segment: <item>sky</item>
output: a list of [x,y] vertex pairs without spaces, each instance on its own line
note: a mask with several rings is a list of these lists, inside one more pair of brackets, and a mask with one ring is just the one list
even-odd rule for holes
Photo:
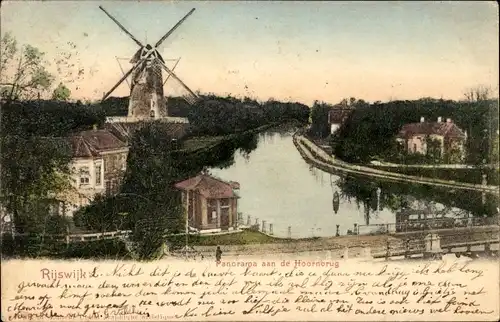
[[[42,49],[55,72],[55,62],[62,52],[73,52],[70,62],[85,71],[81,78],[70,83],[65,79],[75,99],[98,99],[122,77],[121,68],[128,70],[131,66],[128,60],[139,47],[97,7],[101,5],[121,22],[139,40],[154,43],[192,8],[197,10],[158,49],[165,59],[181,59],[174,72],[194,91],[239,97],[248,96],[263,100],[271,98],[310,104],[315,100],[337,103],[344,98],[355,97],[371,102],[428,97],[451,99],[463,99],[466,89],[480,85],[491,86],[498,94],[499,58],[498,8],[496,2],[324,2],[162,1],[3,1],[1,9],[1,33],[10,31],[20,44],[29,44]],[[129,89],[125,81],[111,96],[128,96]],[[165,88],[167,95],[179,93],[174,82],[169,80]],[[67,43],[72,42],[77,48],[71,49]],[[175,60],[166,63],[173,68]]]

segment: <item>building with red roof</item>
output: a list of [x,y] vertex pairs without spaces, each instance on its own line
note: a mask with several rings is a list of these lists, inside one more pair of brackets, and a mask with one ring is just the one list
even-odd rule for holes
[[176,188],[182,191],[182,198],[183,202],[187,207],[189,226],[199,230],[210,230],[214,231],[227,230],[231,230],[237,228],[237,206],[239,183],[231,181],[227,182],[207,174],[203,173],[199,175],[174,184]]
[[63,204],[61,207],[60,213],[71,216],[77,209],[88,204],[94,199],[97,194],[113,194],[118,192],[124,177],[129,149],[128,145],[108,130],[94,128],[93,130],[82,131],[74,134],[66,139],[70,144],[72,155],[72,160],[70,165],[72,181],[72,188],[66,191],[59,196]]
[[436,143],[437,151],[441,157],[449,155],[454,151],[459,155],[459,160],[463,159],[465,152],[465,148],[464,148],[467,137],[467,133],[460,129],[449,117],[444,123],[441,117],[437,118],[437,122],[426,122],[424,117],[421,117],[420,123],[411,123],[403,125],[397,136],[397,140],[402,143],[405,149],[409,153],[427,154],[430,148],[429,143],[429,139],[434,141]]

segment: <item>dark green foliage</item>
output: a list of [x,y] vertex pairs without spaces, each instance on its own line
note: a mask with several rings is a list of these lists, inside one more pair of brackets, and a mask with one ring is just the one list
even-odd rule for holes
[[97,231],[102,232],[120,230],[127,230],[131,228],[130,217],[128,211],[132,205],[132,200],[128,198],[115,196],[111,197],[105,197],[98,194],[91,204],[78,210],[73,216],[73,221],[75,226],[86,229],[90,231]]
[[327,137],[330,133],[329,120],[328,121],[329,116],[329,112],[333,106],[325,103],[320,103],[317,101],[315,101],[313,106],[311,109],[311,127],[309,133],[311,135],[318,138],[323,138]]
[[2,112],[1,133],[7,135],[34,136],[45,136],[56,137],[65,136],[71,133],[91,129],[93,125],[102,126],[106,120],[104,114],[100,111],[99,107],[74,103],[55,101],[36,100],[34,101],[12,102],[2,106]]
[[267,124],[296,120],[303,123],[307,122],[309,110],[308,106],[298,103],[284,103],[271,100],[261,104],[255,101],[248,99],[241,100],[230,97],[224,98],[213,96],[205,96],[197,105],[192,107],[188,115],[189,120],[192,126],[192,133],[195,135],[224,135],[243,132]]
[[52,138],[9,136],[2,136],[1,141],[2,152],[1,157],[2,203],[10,213],[14,214],[14,221],[18,232],[39,232],[43,230],[45,220],[50,213],[50,207],[56,203],[50,199],[50,195],[65,189],[69,186],[68,175],[69,171],[68,164],[71,158],[70,148],[66,141]]
[[438,117],[451,118],[462,130],[467,131],[468,139],[466,145],[467,156],[466,163],[473,164],[479,164],[489,159],[490,149],[489,137],[498,130],[498,105],[497,101],[462,102],[428,99],[422,99],[414,101],[395,101],[382,104],[376,104],[366,107],[357,107],[348,119],[334,135],[334,154],[345,161],[357,163],[365,163],[377,158],[385,159],[389,156],[397,155],[396,146],[394,142],[396,135],[404,124],[419,122],[421,116],[428,121],[436,121]]
[[129,97],[108,97],[105,101],[94,104],[100,108],[106,116],[127,116],[128,112]]

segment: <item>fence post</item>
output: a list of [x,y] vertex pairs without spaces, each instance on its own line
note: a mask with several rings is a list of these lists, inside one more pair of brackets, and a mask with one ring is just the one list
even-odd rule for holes
[[264,233],[266,233],[266,229],[265,224],[266,226],[266,222],[264,219],[262,222],[262,227],[261,231]]
[[288,226],[288,238],[291,238],[291,226]]
[[251,218],[249,214],[247,217],[247,226],[251,226]]
[[390,243],[389,239],[387,239],[386,244],[386,255],[385,259],[388,260],[390,256]]
[[492,255],[491,248],[489,243],[486,243],[484,247],[484,250],[487,256],[488,256]]
[[69,237],[70,233],[69,226],[66,226],[66,234],[65,239],[67,248],[69,245],[69,241],[70,241]]
[[272,235],[273,235],[273,225],[271,222],[269,225],[269,234]]
[[336,236],[340,236],[339,227],[338,223],[336,226]]
[[354,231],[353,230],[354,235],[358,235],[358,227],[357,223],[354,223],[354,227],[353,229]]
[[431,234],[426,235],[424,239],[425,241],[425,247],[424,258],[430,258],[441,259],[442,255],[442,250],[440,246],[440,237],[439,235],[434,233],[429,233]]
[[410,250],[410,240],[408,239],[406,239],[405,244],[405,258],[409,258],[410,256],[409,252]]

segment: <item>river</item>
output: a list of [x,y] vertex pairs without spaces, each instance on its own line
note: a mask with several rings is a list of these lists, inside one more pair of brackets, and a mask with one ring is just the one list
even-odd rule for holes
[[[273,224],[274,236],[298,238],[319,236],[324,237],[336,235],[338,225],[340,234],[344,235],[356,225],[393,223],[402,197],[414,207],[432,204],[434,211],[444,209],[444,205],[434,200],[432,190],[413,194],[416,188],[406,185],[395,192],[390,190],[396,185],[391,183],[379,184],[368,178],[355,178],[342,175],[331,175],[308,165],[302,158],[292,142],[293,128],[283,128],[264,132],[257,135],[255,148],[252,152],[236,151],[233,164],[223,169],[215,168],[209,169],[210,173],[222,179],[240,182],[238,210],[242,214],[245,225],[249,215],[252,225],[257,219],[260,225],[264,221],[268,224]],[[459,212],[461,216],[471,213],[455,206],[457,200],[448,197],[444,199],[450,216]],[[335,214],[333,202],[335,192],[339,197],[338,210]],[[377,227],[360,227],[360,234],[374,231]],[[481,198],[475,195],[474,199]]]

